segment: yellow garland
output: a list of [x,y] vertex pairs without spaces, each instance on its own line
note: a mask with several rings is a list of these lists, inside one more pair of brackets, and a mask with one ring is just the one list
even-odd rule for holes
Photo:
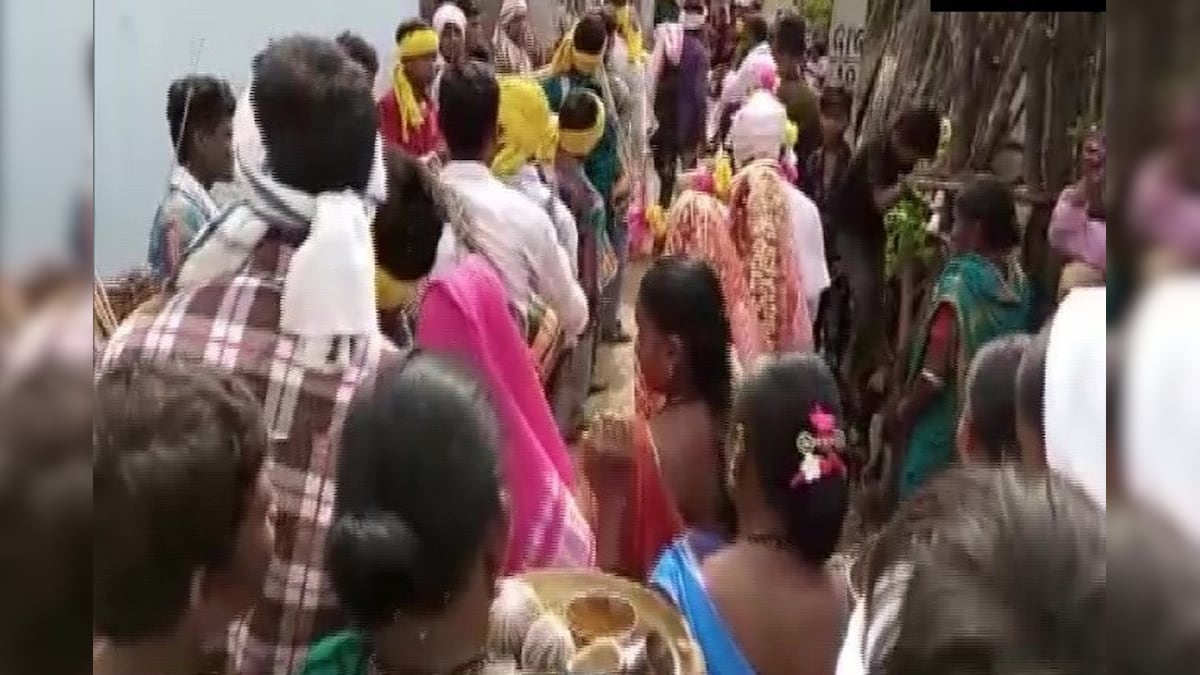
[[795,146],[798,140],[798,136],[799,132],[797,124],[794,122],[789,120],[786,125],[785,138],[785,143],[788,148],[791,148]]
[[647,210],[645,216],[647,224],[656,241],[662,241],[665,237],[667,232],[665,212],[659,203],[653,203]]
[[559,128],[558,137],[560,147],[569,154],[578,157],[584,157],[591,153],[602,137],[605,129],[606,119],[606,113],[603,101],[593,92],[584,89],[586,95],[591,97],[596,105],[597,113],[594,123],[589,129],[567,129]]
[[714,193],[717,198],[723,201],[727,201],[729,195],[733,177],[732,163],[727,152],[721,150],[716,155],[713,172],[713,179]]
[[551,111],[545,92],[534,78],[520,76],[504,76],[499,79],[500,99],[498,121],[499,132],[498,151],[491,164],[492,171],[499,177],[511,176],[523,165],[534,159],[544,162],[552,161],[554,152],[558,145],[557,122]]
[[399,110],[401,141],[407,141],[409,129],[419,127],[424,123],[424,116],[412,86],[404,71],[403,64],[404,60],[428,56],[438,53],[438,35],[432,28],[422,28],[408,32],[397,45],[393,75],[393,87]]
[[416,296],[416,283],[400,281],[377,265],[375,272],[375,283],[377,306],[380,310],[387,311],[396,309],[410,303]]
[[625,5],[616,9],[615,16],[618,30],[627,47],[629,62],[634,64],[642,62],[644,56],[644,51],[641,31],[634,20],[630,5]]

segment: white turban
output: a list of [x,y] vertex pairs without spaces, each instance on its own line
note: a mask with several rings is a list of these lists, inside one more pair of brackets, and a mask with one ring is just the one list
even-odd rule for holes
[[514,17],[518,15],[524,15],[528,13],[528,6],[526,0],[504,0],[499,11],[498,24],[505,25]]
[[465,32],[467,23],[465,13],[455,4],[451,2],[445,2],[435,12],[433,16],[432,23],[434,30],[440,36],[446,26],[449,25],[457,26],[460,30]]
[[779,159],[787,137],[787,127],[788,119],[786,110],[774,95],[765,91],[758,91],[751,95],[733,117],[729,134],[734,160],[740,164],[759,159]]

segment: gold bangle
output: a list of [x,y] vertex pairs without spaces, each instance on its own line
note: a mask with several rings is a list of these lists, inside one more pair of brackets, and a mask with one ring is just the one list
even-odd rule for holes
[[945,383],[944,379],[930,369],[924,369],[920,372],[920,376],[936,388],[940,389],[940,388],[944,387]]

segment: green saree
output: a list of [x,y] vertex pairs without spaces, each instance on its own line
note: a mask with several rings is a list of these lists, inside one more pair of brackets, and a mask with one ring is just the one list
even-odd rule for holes
[[352,630],[347,630],[326,637],[318,642],[310,649],[304,665],[297,675],[369,675],[370,652],[366,642],[361,634]]
[[1018,264],[1012,260],[1003,271],[984,257],[968,252],[949,259],[934,285],[926,314],[916,333],[905,385],[911,386],[921,371],[929,344],[931,323],[936,309],[945,303],[953,307],[956,327],[955,353],[942,389],[916,420],[909,438],[901,469],[899,490],[901,498],[908,496],[931,476],[951,462],[954,452],[955,434],[967,369],[976,352],[986,343],[1002,335],[1032,330],[1032,291]]

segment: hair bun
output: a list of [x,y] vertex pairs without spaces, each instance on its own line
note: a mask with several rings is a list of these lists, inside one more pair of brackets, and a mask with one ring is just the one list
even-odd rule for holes
[[409,568],[413,567],[418,557],[419,543],[417,535],[405,521],[395,514],[377,510],[372,510],[360,513],[346,513],[337,518],[330,533],[330,551],[335,558],[341,558],[360,567],[384,566],[388,569]]
[[343,514],[336,518],[329,536],[329,571],[340,595],[348,606],[369,607],[374,604],[371,600],[381,583],[415,590],[420,588],[422,574],[420,560],[421,548],[418,536],[405,520],[392,513],[376,510],[369,510],[364,512]]

